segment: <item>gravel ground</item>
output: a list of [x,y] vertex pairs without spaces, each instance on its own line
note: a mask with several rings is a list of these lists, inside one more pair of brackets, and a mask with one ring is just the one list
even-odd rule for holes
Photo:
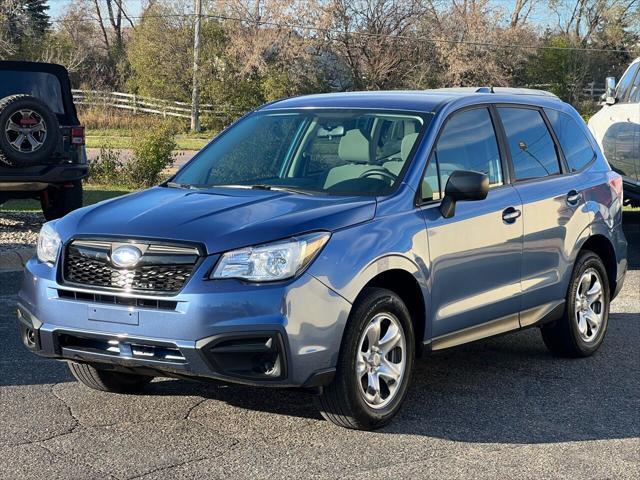
[[0,253],[9,251],[22,249],[30,247],[34,247],[37,240],[37,236],[43,222],[44,218],[41,213],[27,212],[0,212]]

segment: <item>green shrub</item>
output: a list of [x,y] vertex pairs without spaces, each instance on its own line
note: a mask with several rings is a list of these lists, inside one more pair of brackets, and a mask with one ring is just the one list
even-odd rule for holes
[[150,187],[159,183],[163,171],[172,165],[173,161],[173,151],[176,147],[175,134],[173,130],[166,126],[157,126],[146,131],[139,139],[135,141],[133,151],[133,157],[128,161],[124,165],[123,171],[127,180],[127,184],[134,188],[143,188]]
[[99,156],[88,164],[89,170],[87,178],[87,182],[95,184],[112,185],[124,185],[123,164],[120,158],[119,151],[112,149],[108,144],[101,146]]

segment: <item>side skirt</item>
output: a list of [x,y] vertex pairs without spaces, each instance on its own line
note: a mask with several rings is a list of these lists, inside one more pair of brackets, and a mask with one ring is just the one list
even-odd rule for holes
[[493,320],[434,338],[430,341],[423,342],[425,351],[436,351],[515,331],[526,328],[537,326],[557,320],[563,315],[565,306],[565,300],[558,300],[529,309],[518,314],[510,315]]

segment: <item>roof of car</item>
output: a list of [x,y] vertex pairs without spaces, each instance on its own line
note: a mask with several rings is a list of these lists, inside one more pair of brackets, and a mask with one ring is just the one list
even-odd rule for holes
[[434,112],[438,110],[444,105],[460,99],[473,99],[480,103],[495,103],[504,102],[545,104],[549,101],[556,102],[561,102],[555,95],[547,91],[521,88],[493,87],[461,87],[457,88],[446,88],[426,90],[404,91],[384,91],[348,92],[308,95],[289,98],[273,102],[261,108],[267,110],[298,108],[375,108],[393,110],[404,110],[420,112]]
[[29,71],[50,73],[62,78],[68,78],[68,72],[64,66],[57,64],[40,62],[20,61],[0,61],[0,70]]

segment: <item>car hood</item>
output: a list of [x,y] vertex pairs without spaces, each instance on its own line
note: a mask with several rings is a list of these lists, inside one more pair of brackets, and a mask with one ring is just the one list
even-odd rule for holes
[[287,192],[229,188],[215,188],[203,190],[193,190],[156,187],[151,189],[110,200],[77,210],[57,222],[56,227],[63,241],[79,236],[112,237],[161,240],[197,243],[204,245],[209,254],[217,253],[236,248],[263,243],[315,230],[334,230],[370,220],[375,214],[376,201],[372,198],[297,194]]

